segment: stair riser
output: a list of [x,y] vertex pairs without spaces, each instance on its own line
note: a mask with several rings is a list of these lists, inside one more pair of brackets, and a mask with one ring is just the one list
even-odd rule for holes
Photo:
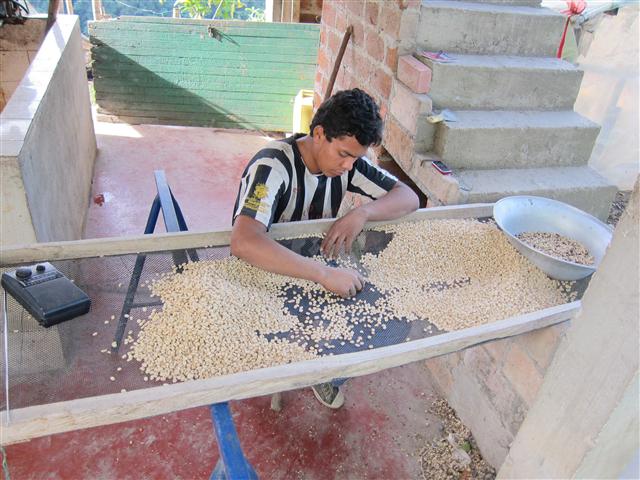
[[435,141],[435,151],[447,165],[454,168],[477,169],[520,168],[529,168],[553,166],[575,166],[587,164],[599,130],[598,126],[588,127],[524,128],[516,128],[450,129],[445,123],[438,126]]
[[429,94],[436,108],[479,110],[490,109],[521,110],[572,109],[578,94],[583,73],[578,70],[532,70],[508,68],[477,68],[457,66],[450,64],[432,64],[433,75]]
[[460,9],[442,8],[423,3],[417,38],[417,44],[424,49],[433,51],[444,50],[450,52],[460,52],[476,54],[493,54],[535,56],[554,56],[557,50],[565,20],[562,15],[544,16],[525,15],[514,13],[497,13]]
[[576,207],[604,221],[607,219],[610,207],[615,197],[617,190],[615,186],[585,186],[581,188],[559,189],[534,188],[528,189],[511,189],[505,184],[505,190],[501,192],[485,193],[478,193],[470,192],[464,203],[492,203],[507,196],[518,195],[531,195],[540,196],[557,200]]
[[479,3],[500,5],[521,6],[535,7],[539,7],[541,3],[541,0],[452,0],[455,1],[460,1],[472,3]]

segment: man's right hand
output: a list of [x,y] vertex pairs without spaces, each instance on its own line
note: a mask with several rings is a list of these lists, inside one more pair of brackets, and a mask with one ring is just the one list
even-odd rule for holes
[[346,268],[338,268],[326,267],[319,282],[325,289],[344,298],[348,298],[354,295],[364,287],[365,281],[363,276],[355,270]]

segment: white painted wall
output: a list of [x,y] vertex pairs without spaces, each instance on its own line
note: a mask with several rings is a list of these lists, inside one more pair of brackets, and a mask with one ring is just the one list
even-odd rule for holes
[[640,79],[639,67],[640,49],[639,29],[640,25],[640,5],[635,4],[621,8],[617,16],[604,15],[597,27],[586,55],[580,55],[577,59],[577,63],[584,72],[583,82],[575,106],[576,111],[602,126],[590,160],[590,165],[619,188],[625,190],[631,190],[639,171],[639,98],[638,94]]
[[77,239],[81,238],[82,230],[88,206],[96,147],[79,25],[78,16],[59,15],[56,23],[48,33],[25,75],[0,115],[0,185],[1,193],[0,244],[4,245]]

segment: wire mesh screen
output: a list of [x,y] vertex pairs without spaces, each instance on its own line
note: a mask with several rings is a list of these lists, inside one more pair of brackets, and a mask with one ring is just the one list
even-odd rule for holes
[[[141,327],[132,319],[147,317],[152,309],[163,309],[159,298],[151,296],[149,285],[160,274],[171,272],[174,266],[185,261],[187,257],[203,260],[221,260],[231,255],[227,246],[196,250],[124,255],[52,262],[56,268],[73,281],[91,298],[91,309],[89,313],[48,328],[41,327],[13,298],[8,297],[7,310],[9,409],[13,409],[139,389],[160,385],[144,376],[137,361],[125,361],[127,348],[122,341],[124,336],[136,337]],[[364,330],[356,312],[347,308],[356,300],[344,298],[345,311],[355,337],[367,336],[367,342],[323,341],[308,344],[309,348],[324,348],[336,355],[385,346],[435,335],[444,332],[426,320],[410,321],[401,317],[394,317],[391,311],[385,328],[373,332]],[[392,238],[391,232],[367,231],[358,238],[358,248],[364,253],[380,253]],[[318,256],[321,239],[316,237],[280,241],[283,245],[305,256]],[[302,294],[298,286],[283,287],[281,295],[282,306],[301,323],[305,321],[302,313],[292,307],[291,299]],[[367,284],[357,297],[358,301],[374,304],[382,294]],[[6,410],[4,350],[2,360],[2,410]],[[294,342],[299,341],[290,333],[265,335],[268,341],[276,337]],[[313,324],[322,328],[324,320],[320,316]],[[301,295],[303,305],[314,299]],[[443,289],[446,285],[434,284],[428,288]],[[125,302],[131,307],[123,317]],[[586,283],[576,285],[583,292]]]
[[[194,254],[201,260],[213,260],[226,258],[230,255],[228,246],[184,251],[152,253],[143,255],[124,255],[52,262],[57,269],[76,283],[91,299],[91,310],[86,314],[47,328],[43,327],[9,295],[7,303],[8,339],[9,405],[11,409],[133,390],[158,385],[158,382],[146,381],[138,362],[124,360],[126,347],[121,341],[123,336],[137,336],[140,326],[132,319],[147,316],[152,309],[161,309],[162,305],[158,297],[152,297],[148,286],[159,274],[171,272],[176,263],[181,263]],[[376,347],[403,342],[408,338],[417,338],[441,332],[427,322],[408,322],[401,318],[388,321],[387,328],[376,333],[369,343]],[[309,237],[298,239],[280,241],[283,245],[305,256],[319,255],[320,238]],[[391,236],[382,232],[367,232],[361,236],[362,251],[376,253],[384,249]],[[293,316],[303,316],[286,302],[300,292],[294,285],[282,289],[282,304]],[[332,354],[351,353],[368,347],[349,343],[332,341]],[[357,296],[360,301],[375,302],[380,294],[367,285]],[[128,293],[131,310],[127,317],[120,319]],[[358,336],[366,333],[358,327],[357,318],[348,318]],[[136,262],[143,264],[139,277],[134,276]],[[5,389],[2,388],[2,410],[6,409]],[[3,388],[5,383],[4,350],[2,359]],[[344,299],[343,304],[347,306],[355,300]],[[286,338],[288,334],[277,334],[279,338]],[[321,326],[321,319],[316,322],[316,326]],[[303,298],[302,303],[311,300]]]

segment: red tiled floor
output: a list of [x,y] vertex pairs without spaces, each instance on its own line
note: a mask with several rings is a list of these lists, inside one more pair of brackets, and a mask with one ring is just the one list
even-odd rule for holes
[[[345,386],[346,404],[337,412],[321,407],[309,389],[283,393],[283,410],[278,413],[270,410],[270,397],[260,397],[231,403],[234,418],[245,453],[261,478],[271,479],[305,478],[312,479],[365,478],[400,479],[420,477],[419,452],[426,442],[438,433],[439,420],[428,412],[432,387],[424,365],[418,363],[351,380]],[[119,236],[142,233],[155,191],[153,169],[164,169],[173,191],[181,206],[191,230],[208,230],[228,227],[239,178],[244,165],[267,139],[254,134],[198,128],[124,125],[97,123],[99,154],[95,169],[93,195],[103,193],[106,202],[101,206],[92,203],[86,223],[85,237]],[[208,408],[201,407],[162,416],[44,437],[5,447],[11,479],[162,479],[166,478],[207,479],[219,458]]]

